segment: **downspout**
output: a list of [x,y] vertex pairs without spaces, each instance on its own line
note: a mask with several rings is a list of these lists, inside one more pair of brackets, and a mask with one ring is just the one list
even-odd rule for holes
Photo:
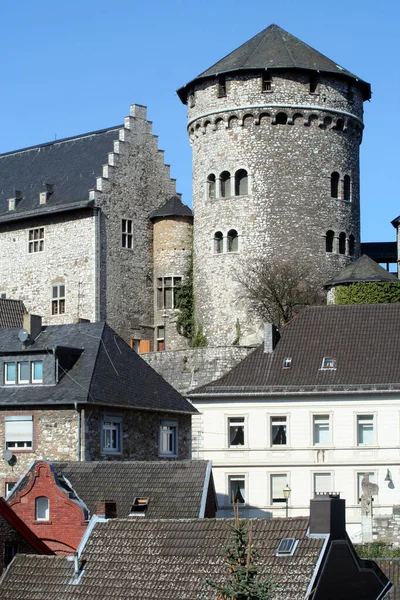
[[81,429],[82,431],[81,424],[82,417],[81,412],[81,408],[79,407],[77,402],[75,402],[74,405],[76,412],[77,410],[78,418],[78,424],[77,445],[77,459],[79,463],[82,460],[81,455]]

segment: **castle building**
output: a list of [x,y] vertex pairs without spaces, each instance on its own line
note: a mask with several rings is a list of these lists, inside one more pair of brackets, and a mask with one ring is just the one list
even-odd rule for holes
[[359,148],[363,129],[363,102],[371,97],[370,85],[277,26],[271,25],[178,90],[179,97],[188,107],[188,131],[193,152],[194,275],[197,318],[201,322],[210,345],[232,344],[240,332],[240,345],[254,340],[255,326],[250,320],[235,275],[260,257],[272,261],[296,261],[311,268],[321,284],[359,256],[360,234]]

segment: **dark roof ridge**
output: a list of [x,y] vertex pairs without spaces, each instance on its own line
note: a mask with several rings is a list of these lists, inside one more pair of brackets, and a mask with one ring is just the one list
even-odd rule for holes
[[[101,343],[103,343],[104,345],[103,337],[105,329],[106,323],[107,322],[102,322],[101,324],[102,326],[101,333],[99,337],[84,333],[84,335],[88,335],[90,337],[99,339],[99,343],[98,344],[96,353],[96,357],[93,364],[94,364],[91,374],[91,376],[89,384],[87,389],[88,391],[88,396],[92,398],[94,398],[94,397],[91,392],[93,381],[94,376],[96,369],[96,364],[98,360],[100,349]],[[106,351],[107,355],[109,354]],[[81,330],[80,333],[82,333]]]

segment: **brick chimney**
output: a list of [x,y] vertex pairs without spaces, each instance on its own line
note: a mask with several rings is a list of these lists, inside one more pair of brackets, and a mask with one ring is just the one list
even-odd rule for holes
[[116,502],[104,500],[105,501],[97,501],[95,505],[95,511],[97,516],[103,517],[107,519],[116,518],[117,516]]
[[341,540],[346,539],[345,514],[345,500],[340,498],[340,494],[336,493],[317,493],[310,502],[310,534],[330,534],[331,540]]

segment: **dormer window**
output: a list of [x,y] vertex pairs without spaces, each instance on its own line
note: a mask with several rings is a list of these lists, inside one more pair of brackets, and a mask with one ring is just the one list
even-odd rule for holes
[[321,370],[336,370],[337,368],[337,363],[336,358],[328,357],[324,357],[322,361]]
[[14,211],[16,208],[16,200],[15,198],[12,198],[8,199],[8,210],[10,211]]
[[4,362],[4,385],[22,385],[43,383],[43,360],[36,360],[34,361]]
[[148,508],[149,502],[149,498],[145,497],[136,497],[134,500],[133,504],[130,511],[129,516],[134,517],[144,517]]
[[285,369],[290,369],[292,365],[292,358],[290,357],[285,357],[283,361],[282,368]]

